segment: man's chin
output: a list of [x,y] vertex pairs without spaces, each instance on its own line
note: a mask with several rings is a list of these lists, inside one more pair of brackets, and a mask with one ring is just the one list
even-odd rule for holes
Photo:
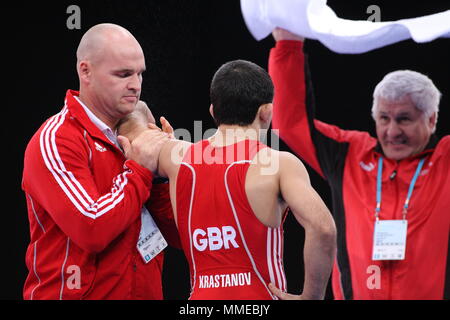
[[399,148],[387,147],[383,147],[383,151],[386,157],[393,160],[399,161],[410,156],[411,154],[410,150],[408,148],[404,147]]
[[120,106],[121,113],[125,116],[133,112],[136,108],[137,102],[129,102],[125,103],[121,103]]

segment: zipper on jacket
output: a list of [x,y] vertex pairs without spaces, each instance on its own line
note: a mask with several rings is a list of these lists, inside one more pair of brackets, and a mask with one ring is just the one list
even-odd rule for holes
[[[399,187],[400,179],[396,179],[396,180],[391,179],[390,178],[389,183],[393,183],[395,187],[395,204],[392,219],[397,219],[397,213],[399,209],[399,205],[401,202],[399,198],[399,192],[400,188]],[[394,178],[398,173],[398,164],[397,162],[395,169],[391,175],[391,176],[394,175]],[[395,176],[394,174],[395,172]]]
[[[395,204],[393,208],[392,216],[385,218],[394,220],[397,219],[397,212],[399,208],[399,202],[400,204],[399,195],[399,185],[400,179],[393,179],[398,175],[399,165],[396,161],[395,167],[391,174],[389,175],[389,179],[386,183],[394,184],[394,192]],[[392,297],[392,285],[394,268],[394,264],[390,261],[386,261],[386,268],[388,273],[387,276],[387,295],[386,299],[391,301]]]
[[397,173],[397,170],[394,170],[390,176],[390,178],[389,176],[390,180],[392,180],[396,177]]

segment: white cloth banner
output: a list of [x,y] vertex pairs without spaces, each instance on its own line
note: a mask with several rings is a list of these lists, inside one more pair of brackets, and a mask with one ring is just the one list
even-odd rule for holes
[[251,33],[258,41],[265,38],[277,27],[283,28],[306,38],[318,40],[331,50],[340,53],[347,53],[354,54],[366,52],[404,40],[411,38],[417,42],[428,42],[440,37],[450,37],[450,10],[426,16],[395,21],[385,22],[356,21],[339,18],[327,4],[327,0],[241,0],[241,8],[246,25]]

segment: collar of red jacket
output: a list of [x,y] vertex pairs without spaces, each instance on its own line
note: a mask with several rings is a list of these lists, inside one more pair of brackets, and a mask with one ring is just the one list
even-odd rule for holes
[[75,118],[81,125],[89,134],[89,135],[99,139],[111,145],[114,145],[94,123],[90,119],[83,108],[80,104],[75,98],[79,96],[79,92],[74,90],[68,90],[66,94],[66,98],[65,103],[70,113],[71,117]]

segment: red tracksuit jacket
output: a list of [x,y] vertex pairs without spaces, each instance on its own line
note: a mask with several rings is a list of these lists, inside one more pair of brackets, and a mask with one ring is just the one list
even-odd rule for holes
[[[426,155],[425,164],[415,186],[407,216],[408,222],[406,257],[400,261],[375,261],[371,260],[376,203],[376,185],[378,160],[382,153],[376,139],[365,132],[346,131],[314,119],[313,95],[309,81],[305,81],[305,60],[302,50],[302,43],[295,41],[279,41],[270,54],[269,71],[275,86],[273,128],[279,130],[280,136],[288,145],[295,152],[315,170],[328,181],[332,191],[333,213],[338,231],[338,251],[332,278],[333,291],[336,299],[450,299],[450,265],[449,258],[450,202],[450,135],[439,140],[434,136],[422,153],[398,162],[384,158],[382,181],[382,208],[379,219],[386,220],[402,219],[402,207],[406,197],[409,185],[420,159]],[[380,277],[378,285],[370,285],[376,276]]]
[[158,225],[168,240],[176,241],[177,234],[173,220],[167,185],[152,185],[152,173],[135,162],[126,161],[120,149],[110,142],[88,117],[83,108],[74,97],[79,93],[68,90],[63,110],[46,121],[29,142],[25,154],[22,186],[26,196],[30,226],[31,241],[26,253],[26,262],[29,272],[24,288],[24,299],[162,299],[162,289],[161,278],[163,254],[160,254],[146,265],[136,248],[141,225],[140,211],[151,195],[148,207]]

